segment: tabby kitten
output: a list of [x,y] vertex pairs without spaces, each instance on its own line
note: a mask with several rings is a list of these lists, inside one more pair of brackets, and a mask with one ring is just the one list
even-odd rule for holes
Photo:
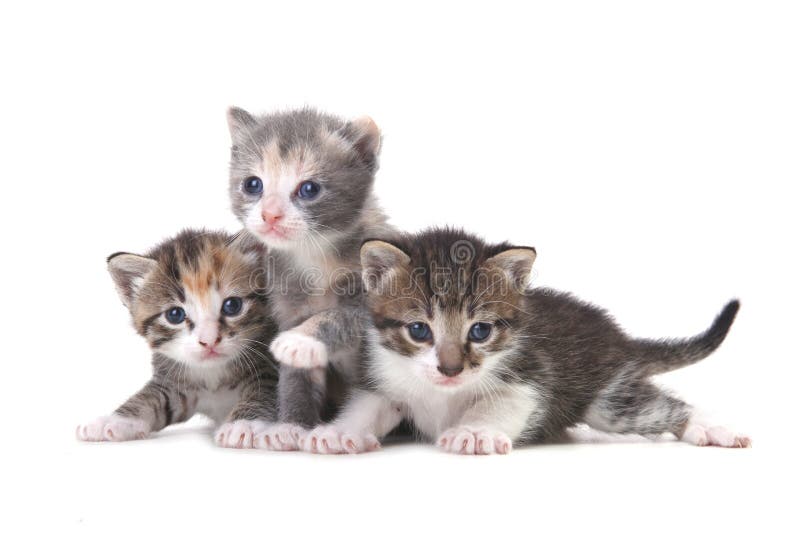
[[391,230],[377,205],[372,191],[381,139],[377,125],[368,117],[347,121],[308,108],[256,117],[241,109],[231,108],[228,113],[232,144],[230,170],[230,193],[233,210],[246,229],[269,247],[268,280],[273,310],[280,332],[270,346],[275,358],[282,363],[279,384],[279,419],[286,424],[276,428],[272,440],[295,441],[304,428],[311,428],[325,418],[346,384],[355,377],[366,317],[363,307],[359,255],[361,243],[366,235],[389,236]]
[[672,433],[691,444],[748,447],[749,438],[701,422],[691,406],[663,391],[651,381],[651,376],[695,363],[712,353],[724,339],[740,306],[736,300],[726,305],[707,332],[686,340],[655,341],[628,337],[605,311],[550,289],[527,289],[529,275],[536,254],[533,248],[486,244],[474,236],[460,231],[435,229],[391,241],[366,241],[361,250],[364,282],[368,290],[368,306],[374,322],[362,385],[332,424],[319,427],[300,439],[302,448],[317,453],[361,452],[378,448],[380,439],[405,417],[445,451],[466,454],[508,453],[513,445],[557,439],[567,427],[583,422],[602,431],[645,434]]
[[[77,427],[78,439],[90,441],[119,441],[142,438],[171,424],[187,421],[196,413],[201,413],[222,424],[215,433],[215,440],[220,446],[246,448],[258,443],[264,446],[268,423],[276,420],[277,366],[266,348],[276,330],[269,314],[267,297],[253,289],[262,286],[264,250],[261,244],[245,239],[234,239],[225,233],[187,230],[157,246],[145,255],[118,253],[108,257],[108,268],[123,302],[130,312],[137,332],[146,339],[152,350],[153,375],[145,386],[112,413]],[[281,443],[271,443],[272,448],[281,448]]]

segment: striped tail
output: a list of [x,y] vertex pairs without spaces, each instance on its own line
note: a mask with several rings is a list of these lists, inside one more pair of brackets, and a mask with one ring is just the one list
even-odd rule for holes
[[679,340],[634,340],[634,349],[637,353],[637,360],[642,363],[641,369],[647,376],[663,373],[681,368],[697,362],[705,358],[718,348],[725,338],[739,310],[740,304],[738,300],[732,300],[724,307],[708,330],[701,334],[691,338]]

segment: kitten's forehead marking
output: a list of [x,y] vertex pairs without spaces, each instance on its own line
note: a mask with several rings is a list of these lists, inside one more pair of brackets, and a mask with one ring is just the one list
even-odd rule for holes
[[270,192],[293,193],[297,185],[313,172],[316,167],[316,160],[313,154],[304,146],[294,146],[285,154],[281,154],[279,140],[275,139],[263,147],[261,160],[256,171],[266,181],[265,186]]
[[434,311],[432,321],[434,329],[434,334],[440,339],[449,339],[462,340],[469,325],[470,319],[464,307],[441,308],[437,307]]

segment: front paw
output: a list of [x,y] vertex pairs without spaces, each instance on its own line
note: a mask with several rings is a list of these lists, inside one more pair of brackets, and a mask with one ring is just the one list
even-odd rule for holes
[[436,444],[446,452],[469,455],[478,454],[483,455],[496,453],[501,454],[506,454],[512,450],[512,441],[506,434],[487,427],[473,427],[461,426],[448,429],[438,439]]
[[308,431],[299,425],[288,423],[273,424],[265,425],[254,438],[254,448],[277,451],[295,451],[299,448],[298,443],[299,439]]
[[354,454],[374,451],[380,448],[379,440],[372,433],[354,432],[331,425],[320,425],[300,438],[299,445],[302,450],[313,453],[322,454],[340,454],[345,453]]
[[215,433],[214,439],[216,444],[222,447],[244,449],[255,448],[254,443],[256,436],[268,425],[264,422],[256,420],[236,420],[222,424]]
[[101,416],[86,424],[79,425],[76,430],[76,435],[79,440],[86,441],[123,441],[146,438],[150,432],[149,424],[144,420],[112,414],[107,416]]
[[277,361],[293,367],[305,368],[326,367],[328,360],[327,348],[324,343],[313,337],[293,329],[279,334],[270,345],[270,349]]

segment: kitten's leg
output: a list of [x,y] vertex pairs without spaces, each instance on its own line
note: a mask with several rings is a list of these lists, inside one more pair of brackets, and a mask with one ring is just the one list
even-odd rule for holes
[[439,447],[448,452],[463,454],[506,454],[511,451],[513,442],[522,436],[528,427],[538,406],[537,397],[533,388],[522,385],[512,385],[479,399],[464,413],[457,426],[449,428],[438,437],[436,443]]
[[235,448],[260,448],[259,440],[269,446],[268,432],[270,428],[274,426],[277,419],[277,386],[275,378],[266,373],[257,376],[251,377],[247,383],[243,384],[241,398],[227,417],[225,422],[215,431],[215,441],[219,446]]
[[585,416],[586,423],[599,430],[618,433],[632,433],[646,435],[672,433],[682,440],[699,446],[712,445],[727,447],[749,447],[750,439],[745,436],[740,436],[721,427],[711,426],[701,421],[694,408],[683,401],[668,394],[647,380],[637,380],[630,382],[617,382],[612,388],[604,390],[590,406]]
[[306,435],[300,437],[300,447],[309,452],[324,454],[357,453],[373,451],[380,447],[379,439],[385,436],[401,422],[403,415],[400,406],[377,393],[363,390],[356,390],[339,415],[331,424],[318,426]]
[[290,451],[298,449],[297,439],[309,429],[318,425],[321,421],[321,411],[326,397],[326,369],[302,369],[281,364],[278,385],[278,423],[270,425],[258,433],[255,439],[255,447],[273,450]]
[[350,306],[323,311],[312,316],[297,326],[278,335],[272,343],[270,349],[278,361],[291,366],[304,368],[323,367],[327,365],[329,360],[339,354],[355,354],[359,349],[364,329],[365,319],[363,310]]
[[86,424],[78,426],[76,432],[77,438],[86,441],[121,441],[144,438],[151,432],[158,431],[171,424],[187,421],[195,412],[196,398],[179,390],[166,381],[152,379],[144,387],[110,415],[100,417]]

